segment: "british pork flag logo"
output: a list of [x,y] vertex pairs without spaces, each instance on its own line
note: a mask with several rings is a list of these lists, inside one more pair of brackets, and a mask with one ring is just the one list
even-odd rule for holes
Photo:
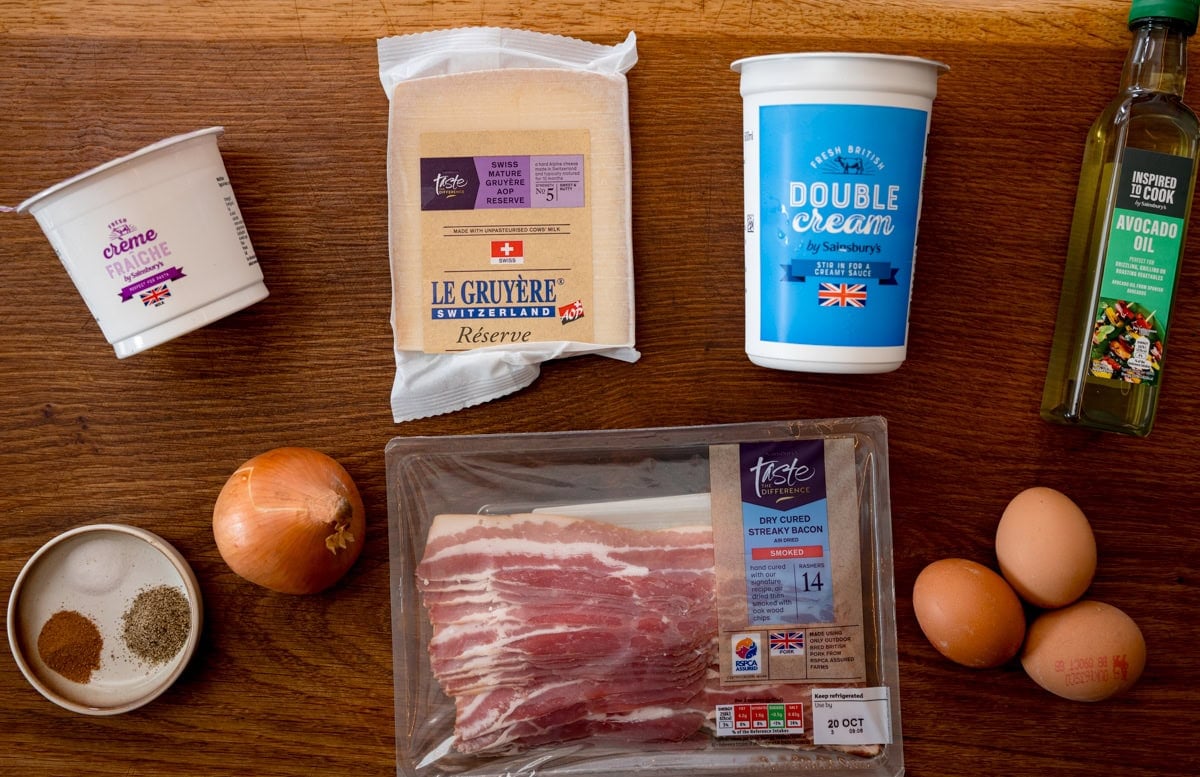
[[503,241],[491,241],[491,264],[519,264],[523,263],[523,241],[514,241],[507,240]]
[[144,306],[160,306],[164,304],[166,299],[171,296],[170,291],[165,283],[164,284],[140,293],[140,298],[143,302]]
[[804,633],[797,631],[785,631],[783,632],[770,632],[769,637],[769,649],[771,655],[804,655]]
[[851,284],[842,283],[838,284],[823,282],[819,286],[818,295],[820,307],[848,307],[865,308],[867,299],[866,284]]

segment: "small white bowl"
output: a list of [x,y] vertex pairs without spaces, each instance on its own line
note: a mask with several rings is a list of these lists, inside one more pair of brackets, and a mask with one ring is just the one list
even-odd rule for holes
[[[158,697],[180,676],[197,646],[202,624],[202,603],[197,579],[185,559],[166,541],[151,532],[121,524],[93,524],[72,529],[50,540],[29,559],[15,581],[8,605],[7,629],[9,644],[18,667],[35,689],[48,699],[68,710],[89,715],[113,715],[136,709]],[[140,592],[162,584],[181,589],[189,602],[190,622],[186,642],[174,657],[160,664],[143,660],[127,648],[122,636],[122,618]],[[72,681],[50,668],[38,653],[37,640],[42,627],[55,612],[72,609],[90,618],[99,628],[103,641],[99,667],[86,684]]]

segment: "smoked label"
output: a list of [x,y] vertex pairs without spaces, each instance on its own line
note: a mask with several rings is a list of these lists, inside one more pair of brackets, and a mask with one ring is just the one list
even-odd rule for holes
[[590,135],[585,129],[564,131],[428,133],[421,136],[420,185],[422,232],[422,305],[424,352],[447,353],[484,347],[555,341],[592,342],[594,337],[595,308],[591,201],[588,195]]
[[1116,205],[1109,230],[1100,297],[1095,312],[1089,373],[1095,378],[1152,384],[1159,381],[1169,315],[1189,205],[1192,164],[1191,158],[1128,148],[1120,168]]
[[722,682],[865,680],[861,559],[854,445],[849,438],[715,446],[710,453]]

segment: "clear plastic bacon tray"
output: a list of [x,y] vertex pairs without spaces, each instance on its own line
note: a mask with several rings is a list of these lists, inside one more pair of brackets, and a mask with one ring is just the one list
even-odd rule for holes
[[904,774],[900,715],[886,421],[868,417],[628,430],[393,438],[386,448],[389,524],[397,774],[406,777],[541,775],[556,776],[898,775]]

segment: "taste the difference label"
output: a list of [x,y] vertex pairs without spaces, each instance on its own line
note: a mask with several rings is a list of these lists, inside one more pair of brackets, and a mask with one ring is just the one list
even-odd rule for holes
[[865,678],[861,548],[853,439],[833,438],[713,446],[710,450],[710,474],[717,581],[722,684],[804,680],[862,682]]

